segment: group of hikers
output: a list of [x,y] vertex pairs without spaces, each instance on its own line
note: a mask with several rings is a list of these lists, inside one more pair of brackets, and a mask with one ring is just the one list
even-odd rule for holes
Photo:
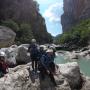
[[45,79],[45,75],[48,75],[55,86],[56,86],[56,83],[54,78],[55,70],[56,66],[54,62],[55,54],[55,50],[51,47],[49,45],[47,49],[46,47],[42,45],[38,48],[38,46],[35,39],[32,39],[30,46],[29,45],[28,51],[30,54],[31,59],[32,63],[32,66],[33,72],[37,73],[38,69],[40,72],[41,78],[44,79]]
[[[56,86],[56,83],[54,77],[56,66],[54,62],[55,54],[55,50],[49,46],[47,47],[49,48],[45,48],[44,45],[39,46],[36,42],[36,40],[34,39],[32,39],[31,44],[30,44],[27,52],[31,53],[30,54],[30,56],[32,64],[32,72],[33,70],[34,74],[37,74],[37,71],[40,71],[41,78],[44,79],[45,79],[45,75],[48,75],[55,86]],[[5,53],[4,52],[0,52],[0,77],[4,76],[8,71],[8,65],[5,60]]]

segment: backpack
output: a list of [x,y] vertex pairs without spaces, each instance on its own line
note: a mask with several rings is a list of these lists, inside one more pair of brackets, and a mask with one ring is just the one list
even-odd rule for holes
[[36,44],[31,44],[29,48],[29,53],[30,51],[31,56],[36,57],[38,57],[39,52],[38,48]]

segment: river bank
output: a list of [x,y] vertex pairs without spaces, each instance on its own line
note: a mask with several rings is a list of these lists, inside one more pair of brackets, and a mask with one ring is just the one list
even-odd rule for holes
[[71,60],[71,61],[75,59],[78,60],[76,59],[85,58],[88,60],[90,60],[90,46],[86,46],[88,47],[85,47],[79,50],[67,51],[63,50],[65,51],[62,50],[58,50],[57,53],[64,56],[65,58],[66,59]]
[[90,76],[90,69],[89,71],[90,65],[90,52],[89,54],[90,50],[90,47],[88,46],[89,47],[84,47],[83,49],[75,51],[62,51],[62,50],[55,52],[57,53],[57,57],[55,59],[55,63],[59,64],[63,64],[69,62],[77,62],[78,63],[81,70],[81,72],[83,72],[86,76]]
[[[69,61],[62,63],[64,64],[59,64],[59,61],[57,64],[59,68],[57,68],[59,69],[55,71],[58,73],[54,76],[56,82],[58,86],[56,87],[55,88],[51,81],[49,77],[47,75],[44,80],[41,80],[40,75],[38,72],[37,77],[34,77],[33,73],[32,75],[32,70],[29,56],[27,52],[28,46],[28,44],[23,44],[19,46],[15,45],[10,46],[12,47],[5,48],[1,48],[0,51],[4,51],[6,54],[6,59],[8,63],[9,61],[10,66],[14,66],[13,68],[9,68],[9,73],[4,76],[6,77],[0,78],[0,88],[1,86],[0,90],[30,90],[89,90],[90,88],[90,78],[86,77],[82,72],[80,69],[79,64],[76,62],[72,62],[66,63]],[[72,52],[66,51],[60,51],[59,50],[58,55],[61,55],[63,57],[65,55],[69,55],[65,53],[69,52],[68,53],[70,54]],[[20,64],[25,64],[23,65]],[[14,65],[19,65],[17,66]],[[83,83],[83,87],[82,85]],[[59,59],[60,61],[60,58]]]

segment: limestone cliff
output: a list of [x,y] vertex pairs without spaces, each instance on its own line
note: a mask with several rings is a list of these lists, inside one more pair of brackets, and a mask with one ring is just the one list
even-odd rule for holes
[[44,19],[39,12],[39,7],[38,3],[34,0],[0,0],[0,22],[7,20],[12,20],[16,22],[19,26],[23,23],[29,24],[32,30],[34,36],[37,40],[38,42],[47,43],[51,40],[52,40],[52,39],[51,35],[47,32],[45,21]]
[[64,5],[63,10],[64,8],[64,13],[61,18],[62,18],[61,21],[64,33],[66,31],[67,31],[74,25],[81,20],[84,19],[90,18],[90,0],[64,0]]

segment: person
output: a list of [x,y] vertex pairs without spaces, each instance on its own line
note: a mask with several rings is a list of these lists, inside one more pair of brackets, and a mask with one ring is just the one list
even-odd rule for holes
[[8,65],[5,60],[5,53],[4,52],[0,52],[0,77],[3,77],[5,73],[6,74],[8,71]]
[[35,73],[36,73],[38,68],[38,64],[39,52],[38,46],[35,39],[32,39],[31,44],[29,46],[28,51],[30,54],[31,59],[32,63],[32,68]]
[[56,49],[52,46],[48,46],[50,47],[48,48],[53,50],[52,58],[54,62],[54,58],[56,57],[55,51],[56,53]]
[[47,49],[46,46],[42,45],[40,45],[39,54],[39,58],[43,57],[41,56],[45,54]]
[[45,75],[48,75],[55,86],[56,86],[56,84],[53,74],[54,76],[55,70],[55,64],[52,59],[51,55],[53,52],[54,51],[49,49],[45,52],[47,53],[43,55],[42,56],[40,60],[40,67],[39,65],[40,74],[43,80],[45,77]]

